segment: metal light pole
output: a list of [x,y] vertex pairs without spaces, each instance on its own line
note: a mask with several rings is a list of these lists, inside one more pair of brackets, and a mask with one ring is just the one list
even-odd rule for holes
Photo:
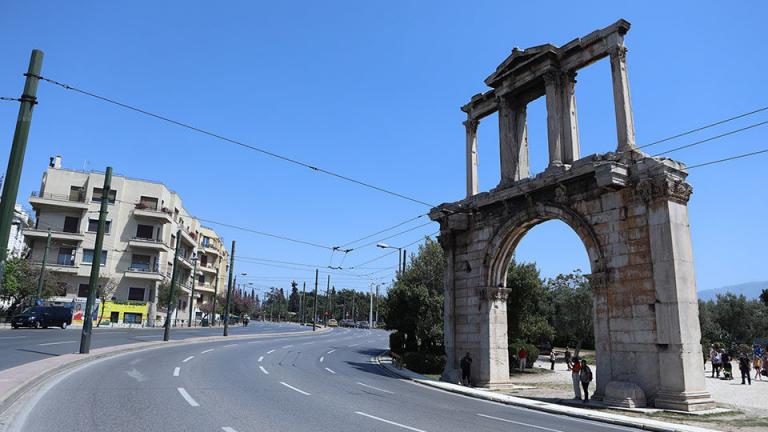
[[111,187],[112,167],[107,167],[105,174],[100,207],[98,224],[95,242],[89,281],[88,295],[84,315],[79,354],[89,354],[92,328],[92,316],[96,293],[96,288],[98,281],[101,262],[101,256],[106,220],[108,201],[109,203],[109,194]]
[[195,292],[195,287],[197,275],[197,268],[198,256],[193,253],[192,261],[194,262],[192,277],[192,283],[190,296],[189,313],[188,327],[192,327],[192,322],[194,318],[193,315],[193,307]]
[[214,291],[212,310],[211,325],[213,327],[215,326],[216,304],[216,299],[218,294],[219,274],[219,268],[217,267],[216,271],[216,275]]
[[7,247],[9,239],[13,215],[17,198],[22,169],[29,133],[34,105],[37,103],[36,96],[43,59],[43,52],[35,49],[31,54],[23,92],[20,98],[20,105],[16,125],[0,200],[0,279],[4,273],[3,271],[7,255]]
[[47,258],[51,243],[51,231],[49,227],[42,263],[41,266],[40,274],[38,282],[36,298],[36,303],[41,299],[42,291],[44,283],[46,266],[47,262]]
[[176,242],[174,255],[174,259],[172,263],[172,274],[170,283],[166,313],[166,320],[164,326],[164,341],[168,341],[170,336],[171,318],[172,310],[174,302],[174,296],[178,275],[178,265],[181,247],[180,243],[181,235],[181,229],[178,229],[176,235]]
[[317,295],[318,283],[319,271],[320,270],[316,269],[316,275],[314,293],[314,300],[312,318],[312,328],[314,332],[316,329],[316,323],[317,301]]
[[375,292],[376,298],[375,317],[374,323],[375,321],[376,325],[377,327],[378,325],[378,320],[379,300],[379,284],[377,284],[376,287],[376,294]]
[[224,324],[223,336],[228,336],[229,313],[230,307],[231,295],[233,279],[234,269],[235,246],[235,242],[233,239],[232,244],[232,251],[230,257],[230,263],[228,283],[226,301],[225,311]]
[[385,243],[377,243],[377,247],[384,249],[397,249],[398,251],[398,273],[403,272],[404,270],[404,259],[403,250],[401,247],[397,247],[389,245]]
[[373,288],[374,284],[372,282],[370,285],[370,296],[369,317],[369,329],[373,329]]
[[306,293],[306,281],[303,282],[303,287],[300,304],[300,313],[301,325],[303,326],[305,323],[305,305],[304,305]]

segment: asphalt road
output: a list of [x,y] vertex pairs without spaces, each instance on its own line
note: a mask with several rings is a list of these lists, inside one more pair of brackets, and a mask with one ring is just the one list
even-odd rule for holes
[[487,431],[613,431],[630,429],[488,402],[441,391],[392,377],[372,359],[387,346],[387,333],[375,330],[336,329],[330,332],[315,335],[275,337],[249,341],[226,341],[165,348],[121,355],[92,363],[58,378],[40,390],[35,400],[27,405],[10,430],[33,432],[77,430],[120,432],[148,431],[181,432],[205,431],[232,432],[259,431]]
[[[78,352],[81,334],[81,328],[70,328],[63,330],[58,328],[40,329],[8,329],[0,330],[0,370],[8,369],[15,366],[53,356]],[[154,328],[116,328],[112,329],[104,328],[94,328],[91,340],[91,349],[147,341],[157,341],[163,339],[163,327]],[[247,327],[237,326],[230,327],[230,334],[249,334],[269,332],[299,331],[307,329],[295,325],[280,323],[260,322],[256,323],[252,321]],[[202,336],[221,335],[223,330],[221,327],[213,328],[198,328],[174,327],[171,331],[171,339],[176,340]]]

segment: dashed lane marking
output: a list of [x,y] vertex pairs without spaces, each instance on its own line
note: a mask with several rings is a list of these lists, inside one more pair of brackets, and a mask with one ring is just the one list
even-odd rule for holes
[[231,427],[222,427],[222,430],[225,432],[236,432],[238,431]]
[[225,348],[234,347],[238,345],[239,344],[228,344],[230,345],[226,345],[221,348]]
[[394,394],[394,392],[369,385],[365,384],[361,382],[357,382],[357,384],[365,387],[369,388],[386,393],[390,394]]
[[176,389],[178,390],[178,391],[181,395],[187,402],[190,406],[196,407],[200,405],[187,393],[187,392],[184,388],[180,387]]
[[336,374],[336,372],[332,370],[331,369],[326,367],[325,370],[326,370],[331,373],[334,374]]
[[263,373],[268,375],[269,373],[263,366],[259,366],[260,369]]
[[292,344],[288,344],[290,345],[286,345],[281,348],[289,348],[293,346]]
[[265,356],[261,356],[258,358],[258,362],[262,362],[262,361],[264,357]]
[[62,341],[60,342],[54,342],[38,344],[38,346],[45,346],[58,345],[62,344],[75,343],[79,341]]
[[203,351],[200,353],[203,354],[210,352],[215,350],[213,349],[208,349]]
[[392,425],[397,426],[409,430],[417,432],[425,432],[424,430],[418,429],[413,427],[398,423],[378,417],[359,411],[355,411],[356,414],[364,416],[372,419]]
[[180,373],[180,367],[175,367],[173,374],[174,377],[178,377]]
[[311,395],[311,394],[295,387],[288,384],[284,382],[280,382],[280,384],[297,392],[307,396]]
[[518,425],[525,426],[547,431],[554,432],[564,432],[560,430],[544,427],[526,423],[515,421],[497,417],[492,416],[478,413],[477,415],[486,418],[504,422]]
[[274,352],[276,350],[274,349],[273,349],[269,351],[265,354],[270,354]]
[[336,351],[336,349],[333,349],[329,351],[325,354],[330,354]]
[[324,356],[321,356],[319,360],[321,362],[325,361],[324,360]]
[[190,356],[186,358],[181,362],[183,362],[185,363],[193,359],[194,357],[195,356]]

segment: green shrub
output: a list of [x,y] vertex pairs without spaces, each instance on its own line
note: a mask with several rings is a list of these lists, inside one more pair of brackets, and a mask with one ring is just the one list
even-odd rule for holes
[[518,340],[511,343],[510,344],[508,349],[510,370],[519,368],[518,358],[518,353],[521,347],[527,351],[526,364],[526,368],[531,368],[540,355],[540,350],[535,345],[522,341]]
[[444,368],[446,360],[446,356],[428,353],[418,352],[406,352],[403,357],[406,368],[417,373],[426,374],[441,374]]
[[405,335],[400,332],[395,332],[390,334],[389,341],[390,351],[396,354],[402,355],[405,351]]

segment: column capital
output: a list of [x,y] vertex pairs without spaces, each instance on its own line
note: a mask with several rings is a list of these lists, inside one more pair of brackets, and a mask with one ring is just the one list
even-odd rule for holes
[[555,70],[550,70],[541,75],[546,85],[559,84],[562,78],[563,72]]
[[467,129],[471,129],[475,131],[476,131],[479,125],[479,120],[475,118],[469,118],[463,122],[462,123]]
[[625,46],[621,45],[617,45],[610,49],[610,54],[611,58],[616,58],[621,61],[625,61],[626,59],[626,55],[628,50]]

